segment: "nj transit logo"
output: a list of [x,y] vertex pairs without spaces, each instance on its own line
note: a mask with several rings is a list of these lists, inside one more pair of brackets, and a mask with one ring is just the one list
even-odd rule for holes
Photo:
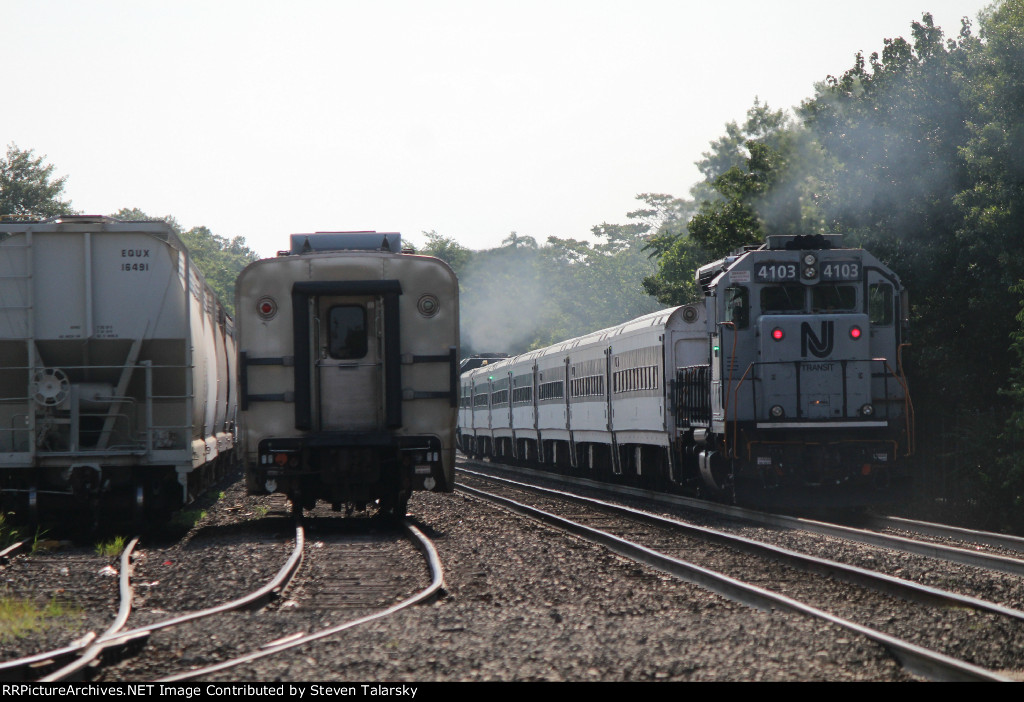
[[801,355],[807,358],[808,352],[819,358],[827,357],[832,353],[834,345],[834,321],[822,321],[820,336],[816,335],[809,322],[802,322],[801,327]]

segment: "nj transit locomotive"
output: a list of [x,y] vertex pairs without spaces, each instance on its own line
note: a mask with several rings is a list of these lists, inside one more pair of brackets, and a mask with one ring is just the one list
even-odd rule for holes
[[770,236],[767,243],[704,266],[695,275],[706,297],[699,303],[659,311],[617,326],[514,357],[491,362],[462,375],[459,442],[468,454],[571,471],[668,491],[688,487],[724,498],[766,504],[868,504],[892,497],[904,483],[901,460],[913,451],[913,413],[900,359],[905,344],[905,293],[897,276],[864,249],[843,248],[839,236]]
[[458,283],[452,270],[441,260],[402,252],[398,233],[345,232],[291,235],[291,249],[250,265],[240,274],[236,287],[239,343],[240,421],[249,493],[286,493],[296,511],[313,508],[318,500],[353,509],[378,501],[381,511],[403,516],[412,490],[454,490],[454,440],[457,405],[459,330]]
[[235,352],[233,322],[191,261],[187,248],[164,221],[121,221],[103,217],[71,216],[50,220],[0,223],[0,494],[4,509],[35,519],[54,515],[155,522],[195,497],[233,461],[235,412]]

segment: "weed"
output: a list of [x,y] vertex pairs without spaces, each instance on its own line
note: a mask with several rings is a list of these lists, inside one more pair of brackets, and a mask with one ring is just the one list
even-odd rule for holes
[[34,554],[41,551],[47,550],[47,546],[44,545],[44,538],[48,532],[37,527],[34,535],[30,552]]
[[112,540],[105,542],[101,542],[97,544],[95,550],[96,554],[100,556],[113,557],[120,556],[126,546],[127,540],[125,536],[115,536]]
[[78,610],[54,599],[42,608],[30,600],[6,596],[6,594],[0,598],[0,640],[5,640],[22,637],[32,632],[43,629],[51,625],[55,619],[76,616],[80,614]]
[[0,513],[0,549],[8,546],[22,539],[22,532],[11,525],[7,524],[6,519],[4,514]]
[[206,510],[182,510],[175,514],[171,521],[172,525],[185,528],[191,528],[206,516]]
[[255,509],[255,513],[258,518],[262,518],[266,517],[269,512],[269,507],[265,505],[257,505]]

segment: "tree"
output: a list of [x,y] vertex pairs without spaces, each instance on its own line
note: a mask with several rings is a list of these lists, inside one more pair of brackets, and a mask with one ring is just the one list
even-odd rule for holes
[[433,256],[447,262],[456,274],[460,275],[472,258],[472,251],[458,243],[454,238],[441,235],[432,230],[428,232],[422,232],[426,239],[426,244],[417,252],[424,255]]
[[68,176],[52,179],[55,166],[44,163],[45,156],[33,157],[33,150],[22,150],[12,143],[8,145],[5,159],[0,157],[0,215],[12,215],[22,217],[47,218],[75,213],[70,203],[60,200]]

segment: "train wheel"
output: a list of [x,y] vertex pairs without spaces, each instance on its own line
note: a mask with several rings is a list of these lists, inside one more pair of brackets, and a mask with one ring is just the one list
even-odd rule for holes
[[410,495],[408,491],[403,490],[399,490],[385,497],[380,499],[378,515],[384,517],[400,520],[405,518],[407,512]]

